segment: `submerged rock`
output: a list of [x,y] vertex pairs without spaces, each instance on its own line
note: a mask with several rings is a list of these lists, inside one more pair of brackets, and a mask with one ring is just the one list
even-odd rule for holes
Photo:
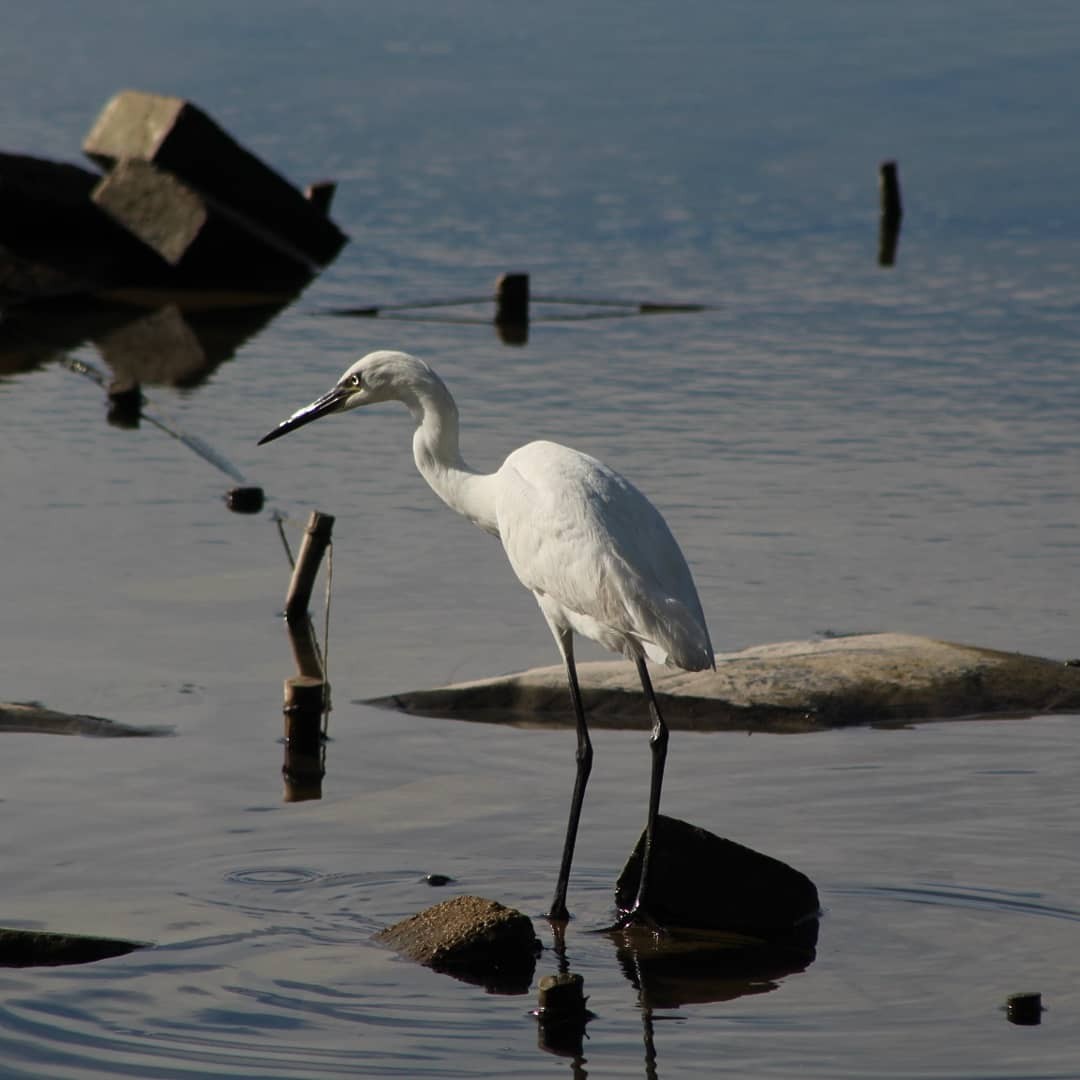
[[474,896],[457,896],[428,908],[379,932],[374,938],[417,962],[498,991],[525,993],[530,984],[540,946],[530,919],[522,913],[492,900]]
[[[809,731],[852,725],[983,715],[1080,711],[1080,669],[1064,662],[897,633],[883,633],[764,645],[717,656],[716,671],[687,672],[676,669],[656,670],[652,680],[666,719],[674,729]],[[382,697],[366,703],[421,715],[526,725],[568,726],[573,724],[563,667],[557,664],[505,676]],[[625,661],[579,663],[578,674],[591,726],[614,728],[648,728],[649,720],[633,665]]]

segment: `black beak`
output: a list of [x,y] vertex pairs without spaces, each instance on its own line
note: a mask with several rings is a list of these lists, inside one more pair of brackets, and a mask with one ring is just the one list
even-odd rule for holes
[[346,399],[354,392],[353,388],[335,387],[327,393],[310,404],[299,410],[259,440],[258,445],[267,443],[313,421],[337,411],[342,407]]

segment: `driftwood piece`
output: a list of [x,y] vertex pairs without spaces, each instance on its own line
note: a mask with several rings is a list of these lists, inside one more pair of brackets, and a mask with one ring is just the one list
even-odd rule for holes
[[[1080,668],[1053,660],[959,644],[907,634],[885,633],[763,645],[717,656],[717,671],[686,672],[675,669],[658,670],[652,679],[667,721],[675,729],[809,731],[845,726],[1001,714],[1026,715],[1080,711]],[[562,666],[549,666],[505,676],[397,694],[372,700],[367,703],[421,715],[523,725],[572,726],[573,720]],[[579,663],[578,674],[591,726],[612,728],[648,728],[649,722],[632,665],[624,661]]]

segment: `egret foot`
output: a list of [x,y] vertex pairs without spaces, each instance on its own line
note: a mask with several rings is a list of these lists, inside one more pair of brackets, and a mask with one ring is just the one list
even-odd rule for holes
[[655,919],[645,906],[639,903],[628,910],[621,911],[617,919],[611,926],[606,928],[607,932],[635,928],[647,929],[658,935],[666,933],[665,927]]
[[553,905],[552,910],[544,915],[550,924],[557,925],[564,927],[569,922],[571,917],[565,905],[560,906]]

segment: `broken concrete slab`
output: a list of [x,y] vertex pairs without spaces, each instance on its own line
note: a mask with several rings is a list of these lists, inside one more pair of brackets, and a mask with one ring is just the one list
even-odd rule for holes
[[485,898],[465,895],[446,900],[379,932],[374,938],[413,960],[463,979],[505,992],[525,993],[530,984],[540,946],[530,919],[521,912]]
[[64,296],[112,286],[126,280],[138,280],[148,287],[164,284],[172,271],[167,264],[91,201],[90,195],[101,176],[74,165],[17,154],[0,153],[0,300]]
[[[820,907],[818,893],[812,881],[803,873],[777,859],[683,821],[660,814],[655,823],[653,856],[644,907],[660,926],[724,931],[768,941],[799,939],[805,945],[816,941]],[[645,833],[641,834],[616,883],[616,905],[622,912],[631,909],[638,889]]]
[[348,238],[327,216],[335,185],[329,181],[316,182],[306,195],[242,147],[196,106],[177,98],[125,90],[108,103],[85,141],[86,153],[109,170],[105,178],[76,166],[17,154],[0,154],[0,303],[7,305],[60,297],[104,295],[157,305],[168,294],[214,293],[235,306],[293,297],[338,253]]
[[91,201],[171,266],[175,275],[174,286],[208,289],[228,289],[240,280],[247,288],[285,294],[301,289],[314,275],[314,266],[304,255],[248,221],[241,214],[209,198],[175,176],[140,160],[123,160],[96,185],[91,195]]
[[[803,732],[846,726],[988,715],[1080,712],[1080,669],[1064,662],[899,633],[882,633],[763,645],[717,656],[716,671],[686,672],[674,668],[656,671],[652,679],[669,726],[680,729]],[[420,715],[532,726],[573,726],[564,670],[559,664],[503,676],[377,698],[365,703]],[[633,665],[622,660],[578,664],[578,675],[591,726],[603,728],[647,728],[649,724]]]
[[128,90],[116,94],[105,106],[82,145],[86,155],[109,170],[125,159],[134,159],[170,173],[218,203],[243,213],[246,217],[322,266],[332,261],[347,241],[347,237],[325,214],[322,196],[310,200],[268,165],[242,147],[195,104],[175,97]]

